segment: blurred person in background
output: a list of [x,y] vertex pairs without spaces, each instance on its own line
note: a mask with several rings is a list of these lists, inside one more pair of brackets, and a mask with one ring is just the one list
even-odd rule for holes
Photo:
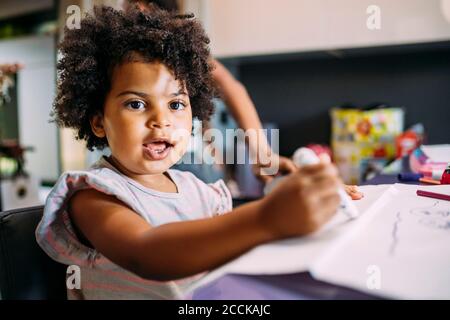
[[[267,174],[264,170],[265,167],[275,168],[279,168],[278,172],[281,174],[287,174],[296,171],[296,165],[288,158],[281,156],[274,152],[268,143],[267,139],[262,130],[262,125],[256,109],[244,85],[240,82],[218,61],[210,56],[210,62],[213,67],[212,76],[215,83],[225,104],[236,121],[239,127],[245,131],[250,130],[257,132],[257,136],[249,138],[247,142],[251,153],[257,155],[265,155],[261,158],[256,156],[256,164],[253,165],[253,173],[261,180],[266,183],[273,179],[274,175]],[[124,3],[124,10],[128,10],[131,6],[136,5],[142,10],[151,10],[150,4],[156,5],[162,9],[173,12],[179,12],[180,10],[177,0],[126,0]],[[202,180],[209,180],[208,177],[202,176],[201,172],[205,170],[198,171],[194,169],[193,164],[183,165],[181,169],[190,170],[190,166]],[[218,178],[214,176],[213,180]],[[203,125],[205,130],[206,124]],[[212,170],[206,170],[208,172]]]

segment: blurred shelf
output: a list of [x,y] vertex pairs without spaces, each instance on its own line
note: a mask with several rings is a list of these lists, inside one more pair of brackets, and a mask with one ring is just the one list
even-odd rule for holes
[[0,40],[4,40],[9,39],[31,35],[42,34],[47,32],[54,33],[57,29],[57,12],[56,7],[52,5],[43,9],[42,8],[36,11],[28,12],[18,15],[3,17],[0,14]]
[[55,0],[0,0],[0,20],[8,19],[21,16],[28,15],[34,13],[52,9],[55,5]]
[[289,53],[273,54],[267,54],[259,55],[230,57],[219,59],[224,64],[234,66],[242,64],[281,62],[301,60],[342,59],[361,57],[368,57],[392,55],[429,53],[450,52],[450,41],[439,41],[435,42],[428,42],[397,45],[374,46],[355,48],[346,48],[331,50],[306,51]]

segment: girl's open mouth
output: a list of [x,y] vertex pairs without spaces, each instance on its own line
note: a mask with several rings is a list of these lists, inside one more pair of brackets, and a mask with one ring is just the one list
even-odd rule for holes
[[170,143],[166,141],[154,141],[149,143],[143,144],[144,153],[151,159],[149,160],[161,160],[167,157],[167,156],[173,147],[174,146]]

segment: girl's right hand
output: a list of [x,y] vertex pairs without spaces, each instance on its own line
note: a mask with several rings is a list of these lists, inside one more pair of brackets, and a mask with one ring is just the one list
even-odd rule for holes
[[260,211],[259,215],[263,228],[271,234],[275,240],[276,239],[305,235],[315,231],[329,220],[336,212],[340,203],[340,198],[338,194],[338,188],[342,186],[336,167],[328,162],[322,162],[315,165],[305,166],[288,176],[265,197],[261,201]]

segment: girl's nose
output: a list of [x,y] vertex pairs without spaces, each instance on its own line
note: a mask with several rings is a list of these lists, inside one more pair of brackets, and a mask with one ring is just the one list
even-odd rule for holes
[[148,126],[151,128],[158,128],[169,127],[171,124],[170,116],[168,113],[161,110],[154,110],[152,111],[148,121]]

